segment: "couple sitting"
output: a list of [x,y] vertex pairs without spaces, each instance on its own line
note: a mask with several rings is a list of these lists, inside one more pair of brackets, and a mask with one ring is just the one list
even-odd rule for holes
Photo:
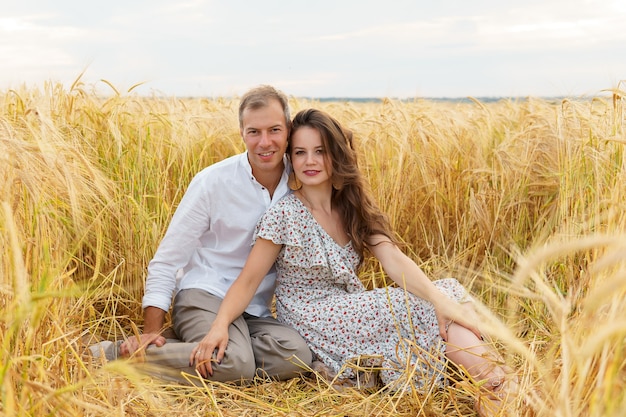
[[[488,381],[484,386],[489,391],[480,413],[488,415],[487,409],[497,410],[514,384],[503,366],[496,362],[497,352],[482,340],[467,292],[454,278],[432,282],[415,263],[400,250],[386,216],[377,207],[358,168],[351,133],[325,112],[313,109],[300,111],[291,122],[286,96],[270,86],[260,86],[243,95],[239,109],[240,131],[248,151],[214,164],[199,172],[190,184],[150,265],[144,298],[144,333],[115,346],[123,357],[145,351],[147,364],[158,365],[164,376],[183,381],[185,372],[220,381],[245,381],[259,374],[278,379],[289,379],[311,368],[313,362],[340,378],[355,378],[353,371],[344,365],[359,357],[378,357],[382,382],[392,389],[444,382],[447,360],[467,370],[474,379]],[[367,252],[375,256],[397,286],[367,291],[356,274]],[[178,343],[168,343],[160,333],[175,290],[172,318]],[[275,293],[277,320],[268,308]],[[407,377],[409,367],[417,367],[413,377]],[[176,275],[180,269],[184,272],[177,286]]]

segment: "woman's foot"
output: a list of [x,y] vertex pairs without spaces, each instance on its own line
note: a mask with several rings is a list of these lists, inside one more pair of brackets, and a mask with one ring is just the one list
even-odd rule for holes
[[514,416],[514,404],[519,392],[519,384],[517,376],[506,368],[498,367],[492,371],[490,377],[481,383],[475,405],[475,409],[481,417],[510,416]]

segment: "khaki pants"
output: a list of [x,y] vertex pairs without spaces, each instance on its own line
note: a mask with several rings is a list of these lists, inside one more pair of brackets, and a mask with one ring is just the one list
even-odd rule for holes
[[[273,318],[257,317],[244,313],[229,326],[229,342],[223,359],[219,365],[213,365],[214,372],[211,380],[226,382],[239,382],[252,379],[256,376],[268,377],[281,380],[289,379],[306,372],[312,361],[312,353],[300,335],[292,328],[282,324]],[[181,291],[174,297],[173,318],[174,331],[180,340],[170,340],[162,347],[150,346],[146,351],[146,360],[143,366],[149,374],[180,383],[199,383],[200,381],[194,367],[190,367],[189,360],[192,350],[208,332],[220,306],[222,299],[202,290],[190,289]],[[192,375],[184,377],[183,372]]]

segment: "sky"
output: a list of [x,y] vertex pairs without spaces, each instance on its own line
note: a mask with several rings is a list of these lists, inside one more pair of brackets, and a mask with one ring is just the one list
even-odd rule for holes
[[561,97],[602,95],[604,90],[626,87],[626,0],[442,0],[438,1],[412,0],[260,0],[125,0],[91,1],[49,0],[0,0],[0,92],[23,86],[41,88],[48,82],[62,83],[68,90],[77,78],[94,92],[114,94],[109,84],[122,94],[211,97],[240,95],[258,84],[271,84],[296,97],[410,98],[415,97]]

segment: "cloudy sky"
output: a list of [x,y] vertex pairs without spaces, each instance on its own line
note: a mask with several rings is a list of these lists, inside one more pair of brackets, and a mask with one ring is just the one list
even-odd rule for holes
[[271,83],[291,95],[311,97],[385,97],[590,96],[612,88],[626,89],[626,57],[626,0],[438,0],[261,0],[159,0],[57,1],[0,0],[0,91],[23,85],[41,87],[47,81],[61,82],[68,88],[83,71],[82,82],[101,92],[113,91],[100,80],[106,80],[122,93],[139,83],[132,91],[136,94],[178,96],[237,96],[256,84]]

